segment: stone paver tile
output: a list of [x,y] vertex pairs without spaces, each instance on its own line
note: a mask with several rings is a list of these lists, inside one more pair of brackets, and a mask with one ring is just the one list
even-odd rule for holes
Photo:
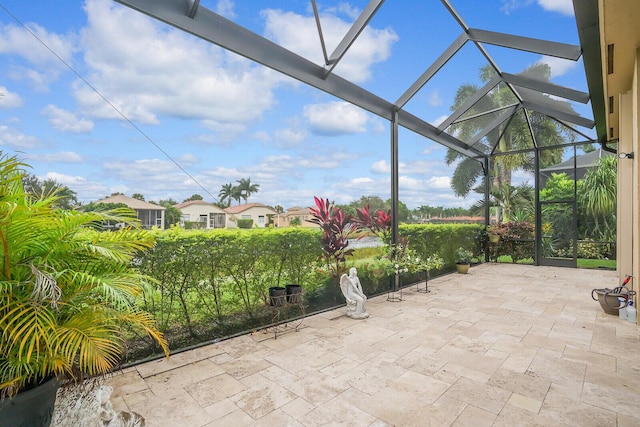
[[472,405],[468,405],[452,425],[452,427],[485,427],[483,426],[491,427],[493,424],[497,416],[492,413],[476,407]]
[[333,377],[326,376],[318,372],[316,375],[306,377],[284,386],[290,391],[293,392],[296,396],[304,399],[308,402],[315,406],[319,405],[332,399],[350,387],[343,380]]
[[218,375],[224,372],[219,366],[209,360],[205,360],[187,365],[168,371],[162,372],[156,375],[151,376],[145,379],[146,383],[153,392],[160,395],[170,389],[176,389],[183,388],[190,385]]
[[402,356],[413,350],[420,345],[414,338],[412,334],[400,332],[372,345],[375,349],[395,354],[398,356]]
[[515,393],[513,393],[509,399],[508,404],[528,411],[534,413],[538,414],[542,404],[542,400],[532,399],[532,398]]
[[268,338],[260,341],[264,346],[276,351],[281,351],[298,345],[302,343],[314,340],[317,337],[309,331],[309,328],[300,326],[298,331],[293,330],[282,334],[279,333],[275,340],[273,332],[268,332],[262,335]]
[[539,376],[550,380],[554,383],[565,385],[574,385],[577,383],[581,384],[584,380],[586,371],[586,364],[578,362],[570,361],[559,358],[551,357],[547,354],[539,353],[532,361],[527,372],[534,372]]
[[640,376],[636,375],[626,375],[622,373],[615,373],[603,371],[594,366],[588,366],[587,373],[583,389],[582,402],[630,416],[640,416],[640,398],[631,398],[633,397],[629,394],[640,390]]
[[572,426],[591,427],[589,426],[598,427],[616,426],[616,413],[605,409],[588,404],[580,402],[571,391],[563,388],[552,385],[543,403],[540,414]]
[[593,336],[593,332],[585,328],[580,328],[573,325],[563,326],[559,326],[555,325],[549,333],[548,337],[552,339],[557,339],[566,341],[568,343],[580,344],[588,346],[591,345],[592,338]]
[[238,406],[229,398],[225,398],[207,406],[204,406],[205,411],[212,415],[214,419],[222,418],[229,414],[239,410]]
[[235,404],[254,419],[258,419],[266,415],[279,408],[283,405],[297,398],[297,396],[288,390],[276,384],[270,384],[268,385],[255,387],[241,392],[231,397]]
[[117,373],[108,375],[105,381],[105,385],[113,387],[113,391],[111,397],[114,398],[127,395],[148,389],[148,385],[138,373],[137,371],[128,371],[130,372],[119,374]]
[[350,395],[345,400],[381,420],[393,426],[405,426],[438,427],[451,425],[467,405],[461,401],[439,399],[435,404],[424,403],[416,394],[386,388],[371,396],[350,389],[342,395]]
[[389,389],[395,390],[406,393],[412,393],[421,401],[427,403],[434,403],[450,386],[450,384],[425,375],[410,371],[400,376],[400,377],[389,383]]
[[463,366],[453,363],[447,363],[433,376],[452,385],[460,377],[465,377],[480,383],[486,383],[491,377],[491,375],[473,369],[469,367]]
[[487,384],[499,387],[508,391],[515,393],[537,400],[543,401],[551,385],[551,381],[547,378],[540,376],[534,372],[530,371],[526,373],[515,373],[509,370],[500,368],[489,380]]
[[255,421],[253,425],[256,427],[272,427],[276,426],[297,427],[305,427],[305,425],[300,422],[280,409],[273,410],[274,411]]
[[146,399],[133,404],[128,404],[129,408],[143,417],[147,426],[180,426],[199,427],[207,424],[214,420],[214,416],[209,413],[205,410],[184,390],[172,390],[171,394],[165,393],[157,395],[151,393],[147,394]]
[[640,418],[633,417],[618,413],[617,416],[617,426],[620,427],[636,427],[640,425]]
[[315,406],[305,400],[301,398],[297,398],[282,406],[280,410],[290,415],[296,419],[301,421],[305,420],[306,414],[315,409]]
[[185,389],[201,406],[208,406],[233,396],[247,389],[247,386],[231,376],[225,373],[213,377],[196,383],[188,385]]
[[343,397],[339,395],[332,399],[318,406],[314,409],[306,414],[304,418],[304,425],[309,427],[335,425],[333,426],[356,427],[366,426],[376,421],[376,417],[354,406]]
[[328,377],[335,378],[350,372],[362,364],[362,362],[357,360],[352,359],[347,357],[342,358],[344,359],[339,360],[334,363],[319,370],[320,373]]
[[[225,416],[207,424],[203,427],[252,427],[255,425],[256,421],[250,416],[243,411],[239,409]],[[192,427],[191,426],[176,424],[176,426]]]
[[587,351],[569,346],[567,346],[562,356],[563,359],[577,362],[586,363],[588,367],[592,367],[604,371],[615,372],[617,367],[617,362],[615,357],[603,355],[589,351]]
[[521,356],[513,355],[509,355],[500,367],[502,369],[506,369],[515,373],[522,374],[528,371],[529,367],[535,356],[529,356],[519,355]]
[[196,348],[192,350],[179,353],[173,354],[168,358],[164,358],[138,365],[136,368],[140,375],[144,378],[194,363],[222,354],[223,350],[215,344],[205,346]]
[[373,394],[385,387],[391,382],[399,377],[408,370],[398,365],[396,356],[384,353],[381,357],[359,366],[351,371],[344,374],[337,378],[337,381],[347,384],[369,394]]
[[266,369],[273,365],[269,362],[259,357],[255,357],[252,355],[247,355],[247,356],[235,359],[218,365],[222,370],[236,379],[240,379],[265,369]]
[[537,427],[568,427],[568,425],[563,423],[558,420],[528,411],[508,404],[498,415],[492,427],[512,427],[516,426]]
[[431,357],[437,360],[442,360],[464,366],[473,366],[473,369],[491,375],[502,365],[503,361],[498,358],[489,357],[483,354],[476,353],[460,349],[453,346],[447,345],[434,353]]
[[564,351],[566,344],[566,340],[559,338],[551,338],[549,337],[531,334],[527,334],[522,340],[522,344],[530,347],[534,347],[547,349],[560,352]]
[[345,357],[336,353],[335,350],[341,348],[335,343],[324,340],[314,340],[280,352],[266,356],[265,359],[273,364],[282,368],[295,375],[302,377],[313,373]]
[[490,412],[497,414],[500,412],[508,400],[512,393],[501,388],[479,383],[462,377],[446,391],[445,396],[454,399],[473,405]]

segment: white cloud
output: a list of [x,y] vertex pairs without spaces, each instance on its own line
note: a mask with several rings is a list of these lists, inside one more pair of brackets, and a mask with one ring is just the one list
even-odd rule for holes
[[0,147],[10,147],[17,150],[34,148],[40,145],[38,139],[32,136],[26,135],[15,129],[4,125],[0,125]]
[[437,127],[438,126],[446,120],[449,116],[447,115],[442,115],[438,117],[431,121],[431,124]]
[[438,90],[435,90],[430,93],[428,97],[428,101],[427,101],[430,106],[438,106],[442,105],[443,101],[439,94]]
[[27,154],[27,159],[45,163],[80,163],[84,161],[83,156],[77,153],[73,152],[65,151],[60,152],[44,154]]
[[550,67],[551,73],[551,78],[559,77],[567,73],[577,67],[578,64],[574,61],[564,59],[555,57],[547,56],[542,56],[538,63],[546,64]]
[[[264,111],[274,105],[275,99],[271,89],[285,79],[276,73],[176,29],[166,27],[151,18],[130,9],[105,0],[87,0],[85,7],[89,25],[81,32],[81,43],[84,49],[89,81],[129,119],[148,124],[158,123],[161,115],[185,119],[204,119],[209,127],[243,124],[259,119]],[[83,83],[77,82],[74,86],[76,99],[85,114],[104,119],[122,119],[106,102]]]
[[281,148],[294,146],[299,144],[307,138],[307,134],[305,131],[291,128],[284,129],[279,129],[274,132],[274,139],[277,147]]
[[385,160],[382,160],[375,162],[372,164],[370,169],[372,173],[381,174],[389,174],[390,172],[390,164]]
[[544,9],[550,11],[558,12],[565,15],[570,16],[574,16],[575,13],[572,0],[537,0],[537,3]]
[[304,106],[303,113],[309,124],[310,128],[313,133],[318,135],[333,136],[348,134],[364,133],[366,130],[366,126],[369,117],[367,113],[361,109],[346,102],[331,102],[323,104],[312,104]]
[[48,117],[48,121],[54,128],[64,132],[81,133],[89,133],[93,128],[93,122],[89,120],[77,118],[74,114],[50,104],[42,110],[42,114]]
[[450,186],[451,182],[451,178],[443,176],[439,177],[434,176],[430,178],[426,181],[427,188],[431,189],[446,190],[452,191]]
[[22,98],[17,94],[10,91],[4,86],[0,86],[0,109],[7,109],[21,107],[24,102]]
[[234,10],[234,5],[233,1],[229,0],[219,0],[216,5],[215,9],[216,13],[229,19],[235,19],[237,16]]
[[[284,12],[280,10],[267,9],[263,11],[262,15],[265,20],[265,32],[266,36],[280,45],[320,65],[324,65],[324,59],[314,17],[300,15],[293,12]],[[368,80],[371,76],[371,66],[375,63],[387,60],[391,52],[391,47],[399,38],[392,29],[377,29],[367,26],[341,60],[335,69],[335,73],[351,81],[360,83]],[[350,28],[352,23],[342,20],[329,11],[321,12],[321,25],[329,56]]]
[[[536,3],[542,8],[547,11],[556,12],[569,16],[574,16],[574,10],[572,0],[535,0]],[[534,3],[534,0],[502,0],[502,5],[501,10],[507,14],[508,14],[517,9],[528,6]]]
[[255,139],[262,142],[267,142],[271,141],[271,138],[267,131],[257,131],[251,136]]
[[20,80],[29,80],[37,91],[46,91],[50,83],[58,78],[61,70],[65,68],[60,58],[68,64],[72,64],[72,56],[75,49],[77,36],[73,34],[62,35],[50,32],[36,23],[26,23],[27,29],[11,24],[0,27],[0,54],[15,55],[23,58],[36,68],[31,68],[16,64],[9,74],[12,78]]

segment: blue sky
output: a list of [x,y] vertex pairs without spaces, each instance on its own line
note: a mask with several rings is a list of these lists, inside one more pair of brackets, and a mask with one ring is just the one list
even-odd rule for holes
[[[51,178],[73,189],[84,204],[116,192],[143,194],[148,201],[171,198],[179,202],[197,192],[208,201],[215,201],[222,185],[246,177],[261,187],[248,201],[288,207],[312,205],[314,195],[346,204],[367,194],[389,199],[389,127],[386,121],[324,93],[163,24],[110,0],[66,0],[29,2],[6,0],[0,2],[0,147],[5,153],[18,155],[33,167],[31,171],[41,178]],[[386,2],[333,72],[392,102],[463,32],[438,0],[417,2]],[[571,0],[452,0],[452,4],[470,27],[575,44],[579,44]],[[321,51],[310,1],[204,0],[199,3],[321,65]],[[400,130],[400,199],[412,209],[421,205],[469,206],[477,197],[455,198],[448,185],[453,168],[444,165],[445,148],[407,130]],[[436,125],[449,114],[456,88],[465,83],[480,84],[478,69],[487,62],[469,42],[407,105],[407,110]],[[551,65],[553,83],[587,91],[582,64],[491,47],[486,50],[506,72],[516,73],[540,60]],[[368,1],[318,1],[327,48],[331,51]],[[577,112],[590,118],[590,106],[576,105]]]

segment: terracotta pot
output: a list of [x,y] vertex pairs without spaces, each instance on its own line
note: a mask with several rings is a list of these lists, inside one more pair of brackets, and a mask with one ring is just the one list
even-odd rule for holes
[[488,238],[490,243],[495,243],[499,242],[500,238],[500,236],[498,235],[489,235]]

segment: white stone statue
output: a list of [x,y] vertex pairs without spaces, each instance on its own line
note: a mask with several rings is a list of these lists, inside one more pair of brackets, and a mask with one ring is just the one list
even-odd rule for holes
[[340,288],[346,300],[347,306],[347,316],[354,319],[363,319],[369,317],[369,314],[366,312],[365,305],[367,298],[363,292],[361,284],[357,274],[356,268],[352,267],[349,271],[349,275],[343,273],[340,279]]

